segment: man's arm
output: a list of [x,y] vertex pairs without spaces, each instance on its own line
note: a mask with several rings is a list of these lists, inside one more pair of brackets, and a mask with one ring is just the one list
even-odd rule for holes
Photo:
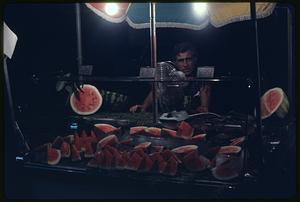
[[145,99],[142,105],[141,106],[141,111],[146,111],[147,108],[152,105],[153,101],[153,94],[152,96],[153,92],[152,90],[151,90]]
[[148,107],[153,103],[153,94],[152,96],[153,91],[151,90],[145,99],[142,105],[136,105],[132,106],[129,110],[131,112],[136,112],[138,109],[139,107],[141,110],[141,112],[145,112]]
[[208,112],[209,110],[210,99],[211,89],[210,85],[206,84],[200,88],[200,99],[201,103],[200,106],[197,107],[196,111],[199,112]]

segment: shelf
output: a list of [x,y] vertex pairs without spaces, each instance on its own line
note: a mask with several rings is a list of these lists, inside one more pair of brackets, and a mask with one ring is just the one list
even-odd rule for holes
[[[252,83],[252,82],[249,78],[241,77],[232,77],[226,76],[210,78],[195,78],[183,81],[162,80],[156,80],[153,78],[132,77],[103,77],[87,76],[83,76],[79,77],[77,76],[65,77],[57,76],[53,78],[51,78],[60,81],[71,81],[92,82],[96,82],[94,81],[101,82],[200,82],[198,81],[207,82],[219,82],[238,81],[242,81],[250,83]],[[47,79],[52,79],[50,78],[49,78]]]

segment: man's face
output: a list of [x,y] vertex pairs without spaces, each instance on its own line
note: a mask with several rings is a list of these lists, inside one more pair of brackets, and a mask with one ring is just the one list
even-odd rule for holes
[[181,71],[186,75],[190,75],[192,73],[195,66],[195,58],[193,58],[193,55],[191,51],[185,51],[187,52],[182,52],[177,54],[176,57],[176,66],[179,68],[177,69]]

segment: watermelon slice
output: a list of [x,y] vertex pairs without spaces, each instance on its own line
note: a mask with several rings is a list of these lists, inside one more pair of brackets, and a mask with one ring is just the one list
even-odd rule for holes
[[72,110],[76,113],[80,115],[89,115],[94,113],[98,111],[102,104],[102,97],[97,88],[94,86],[87,84],[85,84],[81,89],[80,91],[77,91],[77,94],[73,93],[72,94],[70,98],[70,103]]
[[180,136],[185,139],[189,139],[193,136],[194,130],[190,124],[184,121],[182,121],[179,126],[177,132],[177,136]]
[[81,160],[80,151],[79,152],[77,148],[74,143],[73,145],[72,143],[71,148],[71,160],[74,161],[80,161]]
[[136,127],[131,127],[129,133],[130,135],[134,135],[139,134],[145,132],[145,129],[148,127],[142,126],[134,126]]
[[177,147],[173,149],[172,148],[172,152],[173,152],[177,154],[184,154],[188,153],[192,151],[194,151],[198,149],[198,146],[196,145],[186,145],[178,147]]
[[226,154],[226,155],[220,154],[222,155],[218,155],[215,163],[215,167],[211,169],[212,173],[212,174],[216,179],[223,180],[230,180],[235,178],[239,176],[241,172],[243,165],[243,153],[239,156],[231,156]]
[[270,116],[275,112],[280,118],[284,118],[288,112],[289,108],[289,102],[286,95],[282,89],[278,87],[268,90],[261,98],[261,118],[264,119],[268,118]]
[[220,147],[220,148],[218,152],[218,154],[234,154],[234,153],[236,154],[240,152],[241,151],[241,147],[237,146],[224,146]]
[[177,131],[170,129],[166,128],[162,128],[162,135],[165,136],[171,137],[174,138],[178,138],[177,133]]
[[52,148],[49,148],[47,154],[48,159],[47,157],[48,163],[49,165],[53,165],[58,164],[61,158],[61,154],[60,150]]
[[97,151],[102,150],[100,149],[107,145],[113,145],[119,143],[119,141],[117,137],[118,136],[112,135],[110,135],[100,140],[97,144],[97,149],[96,149]]
[[102,132],[106,134],[111,134],[119,131],[120,129],[121,128],[117,128],[112,125],[108,124],[100,123],[93,125]]
[[141,143],[135,146],[134,149],[145,149],[149,148],[149,147],[151,144],[151,142],[144,142],[142,143]]
[[61,145],[60,149],[61,153],[61,157],[66,158],[70,157],[71,153],[71,151],[70,144],[64,141]]
[[145,132],[151,135],[152,136],[156,137],[160,137],[161,135],[161,129],[156,127],[149,127],[145,129]]

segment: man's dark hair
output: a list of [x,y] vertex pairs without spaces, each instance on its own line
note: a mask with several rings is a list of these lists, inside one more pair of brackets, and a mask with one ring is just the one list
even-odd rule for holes
[[197,56],[198,58],[197,51],[194,45],[189,42],[181,42],[183,43],[179,43],[175,45],[174,50],[174,59],[176,59],[177,54],[188,51],[191,51],[193,55],[193,56],[196,60]]

